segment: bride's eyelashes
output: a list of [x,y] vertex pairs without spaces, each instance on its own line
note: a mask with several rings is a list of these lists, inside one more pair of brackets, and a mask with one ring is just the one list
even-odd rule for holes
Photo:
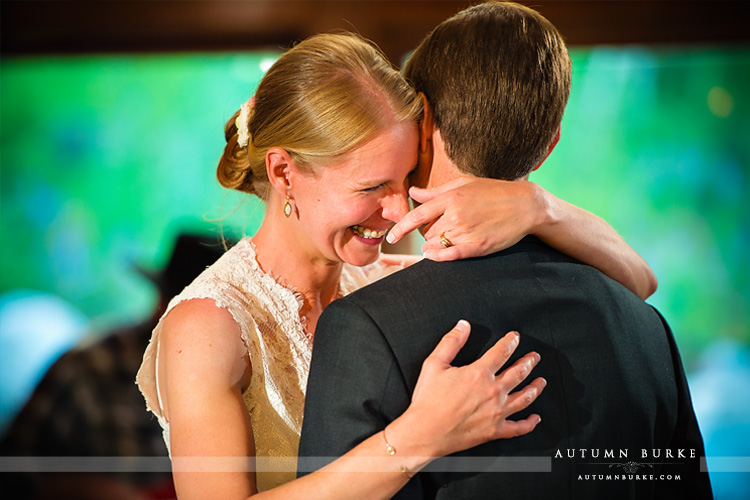
[[364,192],[372,192],[376,191],[382,187],[385,186],[385,183],[381,183],[375,186],[365,188],[360,191]]

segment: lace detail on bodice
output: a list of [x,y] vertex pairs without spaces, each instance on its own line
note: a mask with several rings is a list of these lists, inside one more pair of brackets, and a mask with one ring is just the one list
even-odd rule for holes
[[[217,306],[228,310],[240,328],[242,339],[248,351],[252,369],[251,383],[242,396],[250,414],[257,457],[269,457],[266,461],[259,460],[255,483],[261,492],[294,479],[304,405],[304,400],[312,350],[312,341],[306,333],[299,312],[302,305],[302,297],[262,270],[256,260],[254,247],[250,238],[242,240],[199,276],[177,296],[171,300],[163,317],[178,304],[187,300],[208,298],[214,300]],[[146,401],[147,408],[155,414],[164,431],[165,442],[169,449],[169,424],[163,416],[157,385],[157,357],[161,324],[161,320],[154,330],[136,381]],[[338,294],[343,296],[395,270],[378,263],[362,268],[343,265]],[[283,470],[261,471],[261,463],[276,464],[270,468]]]

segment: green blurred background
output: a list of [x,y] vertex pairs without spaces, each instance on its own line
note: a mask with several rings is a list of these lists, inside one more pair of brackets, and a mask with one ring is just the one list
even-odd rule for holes
[[[3,384],[0,432],[57,353],[82,339],[149,315],[157,290],[132,269],[135,264],[157,269],[165,263],[176,233],[185,229],[237,237],[255,232],[264,210],[257,200],[223,190],[215,179],[215,166],[223,148],[223,124],[251,94],[276,53],[126,55],[14,58],[0,62],[0,295],[0,357]],[[711,456],[749,456],[750,436],[750,355],[750,86],[750,48],[603,46],[571,49],[575,79],[558,149],[532,178],[558,196],[604,217],[651,264],[659,279],[659,289],[649,302],[661,310],[672,326],[690,376],[697,408]],[[36,297],[52,300],[69,312],[56,316],[26,308],[26,315],[47,317],[50,323],[71,322],[74,332],[31,364],[26,349],[44,349],[44,341],[29,337],[22,347],[10,338],[19,316],[9,319],[14,299]],[[746,474],[736,475],[745,486],[733,486],[731,492],[750,492]],[[715,473],[713,482],[722,488],[723,475]]]

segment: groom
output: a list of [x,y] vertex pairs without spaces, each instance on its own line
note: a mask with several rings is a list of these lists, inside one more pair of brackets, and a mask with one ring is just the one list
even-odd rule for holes
[[[598,271],[553,250],[532,236],[510,248],[483,258],[441,263],[425,260],[329,305],[317,325],[300,448],[300,459],[338,456],[382,429],[407,408],[422,362],[458,318],[468,319],[473,331],[460,357],[468,364],[506,332],[515,329],[522,335],[518,352],[537,351],[542,357],[535,374],[549,381],[545,391],[519,419],[532,412],[544,418],[532,433],[517,438],[494,441],[452,457],[436,461],[413,478],[395,498],[485,499],[508,498],[712,498],[708,474],[700,471],[700,460],[705,454],[680,359],[671,331],[658,312]],[[429,101],[421,125],[421,153],[433,156],[431,165],[421,165],[415,185],[433,187],[467,176],[522,180],[543,161],[555,145],[570,86],[570,59],[560,34],[543,16],[518,4],[493,2],[472,7],[443,22],[421,43],[406,66],[405,75]],[[361,363],[362,353],[383,361],[378,365]],[[456,391],[470,391],[472,387],[456,387]]]

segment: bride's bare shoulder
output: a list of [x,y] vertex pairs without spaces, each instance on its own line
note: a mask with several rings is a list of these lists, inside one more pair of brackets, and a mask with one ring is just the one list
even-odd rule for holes
[[[242,400],[240,395],[249,384],[251,369],[248,352],[241,339],[239,327],[227,310],[217,306],[212,299],[191,299],[176,305],[161,322],[158,358],[163,361],[159,366],[160,389],[163,412],[168,421],[197,419],[204,418],[213,421],[230,405]],[[172,448],[174,453],[175,444],[173,435]]]
[[191,362],[198,366],[214,362],[223,363],[241,358],[246,352],[240,333],[240,328],[229,311],[219,306],[211,299],[192,299],[180,303],[173,308],[162,321],[162,341],[165,345],[167,351],[186,359],[195,357]]

